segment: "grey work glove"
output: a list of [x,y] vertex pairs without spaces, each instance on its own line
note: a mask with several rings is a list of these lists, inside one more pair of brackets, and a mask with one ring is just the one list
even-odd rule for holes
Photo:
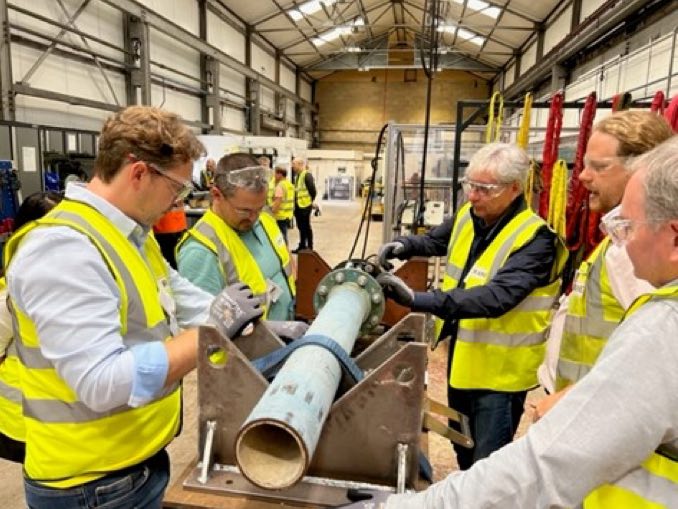
[[396,258],[404,259],[400,257],[405,254],[405,246],[402,242],[394,241],[383,244],[378,251],[378,261],[380,266],[388,270],[389,270],[394,266],[387,261],[390,259]]
[[237,337],[247,325],[257,320],[263,313],[262,302],[260,298],[254,296],[251,289],[246,284],[239,282],[231,285],[223,289],[215,298],[211,304],[208,323],[215,326],[222,335],[231,339]]
[[281,338],[291,341],[295,340],[303,336],[309,328],[309,324],[299,321],[292,321],[266,320],[265,322],[269,329]]
[[390,273],[381,273],[376,278],[381,286],[385,296],[392,299],[399,304],[408,307],[412,306],[414,299],[414,292],[401,278]]

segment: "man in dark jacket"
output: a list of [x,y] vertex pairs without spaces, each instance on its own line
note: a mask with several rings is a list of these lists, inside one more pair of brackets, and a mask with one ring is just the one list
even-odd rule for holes
[[313,250],[313,234],[311,226],[311,213],[315,206],[314,201],[317,194],[313,176],[305,168],[304,160],[300,158],[294,158],[292,162],[292,168],[294,176],[295,192],[295,203],[294,216],[296,220],[300,238],[298,247],[291,252],[296,253],[300,250],[307,249]]
[[392,274],[384,273],[378,278],[387,296],[415,311],[429,312],[437,316],[436,332],[439,340],[450,337],[448,372],[448,404],[468,416],[475,445],[473,450],[455,446],[460,469],[465,469],[512,440],[521,416],[527,391],[537,385],[536,371],[543,358],[546,332],[551,309],[559,290],[559,275],[566,255],[562,243],[544,221],[529,209],[522,194],[529,166],[527,155],[514,145],[493,142],[474,154],[462,183],[469,200],[455,215],[426,235],[401,237],[380,247],[379,256],[382,266],[391,258],[407,259],[413,256],[447,256],[447,268],[441,289],[425,292],[414,292],[401,280]]

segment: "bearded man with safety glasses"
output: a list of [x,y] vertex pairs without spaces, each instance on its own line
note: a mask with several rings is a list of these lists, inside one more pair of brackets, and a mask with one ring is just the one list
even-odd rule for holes
[[547,224],[528,207],[523,194],[530,162],[525,152],[515,145],[493,143],[482,147],[472,158],[461,184],[469,200],[455,215],[424,235],[400,237],[380,247],[379,257],[382,267],[391,258],[407,259],[413,256],[447,256],[447,268],[441,289],[425,292],[413,292],[402,280],[390,273],[381,274],[378,278],[387,296],[414,311],[429,312],[438,317],[436,326],[437,342],[450,337],[448,371],[448,404],[468,416],[475,447],[470,449],[454,445],[460,469],[464,470],[512,440],[522,414],[527,391],[537,386],[537,369],[542,360],[550,310],[559,292],[560,276],[565,259],[565,247]]
[[263,167],[252,155],[245,153],[236,153],[222,157],[217,164],[213,184],[210,189],[211,207],[197,223],[186,233],[177,246],[177,261],[180,273],[189,280],[209,293],[216,294],[226,285],[239,281],[246,283],[265,303],[265,317],[277,321],[291,320],[294,316],[295,283],[290,256],[286,243],[274,217],[265,209],[271,170]]

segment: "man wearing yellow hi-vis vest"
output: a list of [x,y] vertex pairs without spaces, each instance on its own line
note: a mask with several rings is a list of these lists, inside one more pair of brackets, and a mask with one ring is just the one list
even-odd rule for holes
[[271,210],[282,233],[286,244],[288,243],[287,232],[294,213],[295,190],[294,186],[287,178],[287,169],[281,166],[276,166],[274,170],[274,178],[275,186],[272,193],[269,188],[269,203]]
[[76,507],[82,504],[111,507],[159,507],[169,478],[169,460],[165,448],[179,430],[181,406],[180,379],[197,365],[197,325],[210,322],[223,334],[233,338],[251,321],[261,316],[261,304],[245,286],[230,287],[215,298],[182,278],[165,261],[150,229],[160,216],[190,192],[192,163],[205,149],[176,115],[153,107],[135,106],[120,110],[104,123],[92,180],[87,184],[68,184],[65,199],[43,218],[24,227],[10,238],[4,253],[15,336],[26,444],[24,482],[27,506],[34,508]]
[[626,187],[619,216],[606,221],[607,232],[614,243],[625,246],[634,268],[635,276],[646,280],[656,289],[636,301],[610,337],[593,368],[541,419],[527,430],[527,434],[467,471],[447,478],[415,496],[391,496],[385,505],[389,509],[464,509],[480,507],[545,507],[597,509],[666,509],[678,507],[678,342],[678,137],[674,136],[633,163],[633,174]]
[[558,294],[560,285],[559,275],[564,263],[565,251],[561,242],[547,224],[527,207],[523,195],[523,184],[526,180],[529,163],[527,155],[515,145],[492,143],[480,149],[472,158],[462,184],[469,200],[454,216],[426,235],[401,237],[379,249],[381,263],[392,257],[406,258],[417,255],[447,255],[447,268],[441,290],[414,293],[400,280],[389,272],[378,277],[388,296],[416,311],[431,312],[440,318],[437,329],[440,339],[451,337],[448,371],[448,404],[468,416],[475,448],[469,449],[454,445],[460,468],[465,469],[512,440],[521,416],[527,391],[537,385],[536,371],[543,357],[545,336],[551,308]]
[[210,208],[198,222],[186,233],[177,246],[177,257],[179,272],[189,280],[209,293],[216,294],[226,285],[240,281],[250,286],[255,294],[265,301],[265,317],[273,321],[286,321],[294,319],[294,299],[296,291],[290,253],[274,217],[265,209],[270,172],[258,164],[256,159],[248,153],[234,153],[222,157],[218,163],[213,185],[210,190],[212,203]]

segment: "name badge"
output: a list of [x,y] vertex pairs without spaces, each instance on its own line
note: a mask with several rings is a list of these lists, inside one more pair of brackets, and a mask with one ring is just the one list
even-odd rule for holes
[[476,266],[475,266],[470,269],[470,270],[467,276],[467,280],[470,277],[476,278],[484,280],[487,276],[487,272],[486,270]]

